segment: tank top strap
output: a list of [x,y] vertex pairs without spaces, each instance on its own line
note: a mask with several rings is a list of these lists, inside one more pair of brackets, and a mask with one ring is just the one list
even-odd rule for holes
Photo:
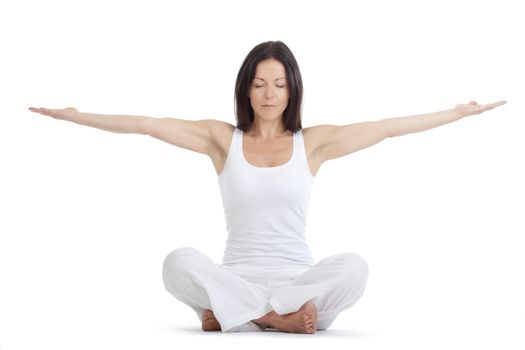
[[298,130],[295,134],[296,141],[298,153],[297,151],[297,157],[303,159],[301,160],[305,160],[307,159],[306,155],[306,151],[304,143],[304,139],[303,137],[302,130]]
[[242,141],[243,132],[240,128],[236,127],[235,130],[235,148],[235,156],[237,160],[242,161],[243,156]]
[[298,152],[296,152],[297,154],[298,162],[302,164],[311,179],[314,179],[315,177],[311,172],[310,167],[308,163],[308,160],[306,148],[304,141],[304,136],[301,129],[297,131],[297,146]]

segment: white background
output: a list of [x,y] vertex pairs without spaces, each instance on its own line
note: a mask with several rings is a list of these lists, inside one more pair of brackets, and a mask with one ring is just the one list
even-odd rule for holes
[[[358,4],[341,1],[88,1],[5,1],[0,5],[2,134],[0,138],[0,349],[175,349],[186,340],[198,347],[263,348],[275,346],[430,349],[457,348],[490,348],[523,349],[525,323],[524,236],[523,101],[523,14],[514,1],[369,1]],[[304,84],[303,127],[321,124],[343,124],[446,110],[473,100],[482,104],[506,100],[505,106],[428,131],[389,139],[365,150],[325,163],[317,175],[309,207],[306,234],[315,260],[340,252],[352,251],[364,256],[371,268],[365,296],[352,308],[341,313],[330,329],[312,336],[280,333],[224,334],[202,332],[195,313],[164,290],[161,274],[163,258],[174,248],[192,245],[220,263],[227,234],[216,173],[208,157],[141,135],[111,133],[29,112],[28,106],[59,108],[73,106],[84,112],[172,117],[194,120],[212,118],[234,123],[233,96],[235,79],[243,59],[255,45],[268,40],[282,40],[290,47],[300,66]]]

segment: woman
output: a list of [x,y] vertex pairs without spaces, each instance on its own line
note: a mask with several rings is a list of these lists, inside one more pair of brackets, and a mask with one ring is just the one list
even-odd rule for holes
[[368,265],[362,257],[354,253],[342,253],[328,257],[314,264],[304,237],[308,199],[316,174],[323,163],[373,145],[387,138],[426,130],[503,105],[505,101],[482,105],[473,102],[458,105],[452,109],[427,114],[342,125],[319,125],[305,128],[301,126],[302,81],[298,65],[290,49],[280,41],[269,41],[255,46],[244,60],[237,77],[235,92],[237,125],[211,119],[193,121],[173,118],[156,118],[140,116],[106,115],[83,113],[71,107],[63,109],[29,108],[33,112],[113,132],[146,134],[177,146],[208,155],[215,167],[221,192],[227,225],[228,238],[222,264],[216,264],[211,259],[192,247],[175,248],[165,259],[163,269],[164,286],[171,294],[194,310],[201,321],[203,331],[260,331],[270,327],[286,332],[311,333],[328,328],[340,312],[352,306],[363,294],[368,276]]

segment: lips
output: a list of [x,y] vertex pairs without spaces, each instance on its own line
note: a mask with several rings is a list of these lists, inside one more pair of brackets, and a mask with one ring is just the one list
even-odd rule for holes
[[263,107],[276,107],[276,105],[263,105]]

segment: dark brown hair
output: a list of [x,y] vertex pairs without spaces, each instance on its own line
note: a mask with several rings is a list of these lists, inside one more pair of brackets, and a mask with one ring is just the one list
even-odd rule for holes
[[256,67],[259,62],[269,58],[273,58],[281,62],[285,68],[289,92],[289,101],[287,107],[283,113],[283,122],[285,129],[295,132],[302,129],[301,122],[301,109],[303,93],[302,79],[298,65],[290,49],[282,41],[268,41],[257,45],[249,52],[241,66],[237,76],[235,88],[235,110],[238,128],[244,131],[250,131],[254,118],[254,112],[249,100],[248,93],[252,82],[255,76]]

